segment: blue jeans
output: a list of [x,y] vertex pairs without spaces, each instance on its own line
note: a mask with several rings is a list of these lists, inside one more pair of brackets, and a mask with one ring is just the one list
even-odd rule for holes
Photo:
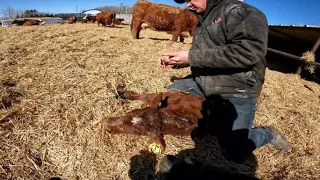
[[[273,138],[271,134],[263,127],[258,127],[252,128],[253,123],[255,114],[256,106],[256,98],[221,98],[224,103],[218,103],[220,102],[214,99],[210,105],[213,109],[212,114],[215,114],[208,120],[213,122],[213,126],[218,126],[210,130],[219,132],[217,136],[219,143],[229,156],[238,156],[236,155],[245,156],[253,151],[269,143]],[[204,95],[197,85],[193,78],[184,79],[178,80],[166,88],[169,90],[178,90],[187,92],[194,95],[198,95],[204,97]],[[221,121],[219,122],[214,122],[212,121]]]

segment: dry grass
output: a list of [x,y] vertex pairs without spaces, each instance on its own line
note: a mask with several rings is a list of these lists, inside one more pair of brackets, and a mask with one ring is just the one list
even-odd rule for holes
[[305,69],[309,70],[310,73],[315,73],[315,67],[316,69],[315,65],[312,65],[311,62],[315,62],[315,54],[309,51],[308,51],[304,53],[303,53],[301,58],[304,62],[305,61],[306,64]]
[[[44,179],[54,176],[59,176],[65,179],[129,179],[129,174],[133,174],[138,179],[144,179],[147,175],[152,176],[154,163],[150,161],[139,159],[140,150],[147,150],[147,138],[127,135],[110,135],[104,132],[102,123],[105,117],[121,115],[128,111],[143,106],[137,102],[123,103],[116,99],[114,87],[118,84],[125,84],[128,89],[140,92],[153,92],[164,91],[171,75],[188,75],[189,69],[176,70],[159,68],[159,54],[166,49],[172,50],[181,48],[189,49],[191,38],[186,39],[187,44],[173,43],[165,39],[171,39],[171,35],[147,30],[142,32],[143,39],[133,40],[129,32],[130,27],[116,28],[103,28],[93,24],[77,24],[75,25],[54,25],[31,27],[20,27],[0,28],[0,35],[0,109],[0,179]],[[319,128],[320,118],[320,88],[318,84],[300,79],[299,76],[267,70],[266,80],[257,111],[255,125],[274,125],[280,129],[293,144],[293,152],[287,155],[280,153],[268,146],[255,151],[257,163],[256,176],[263,179],[320,179],[320,132]],[[207,163],[250,174],[252,165],[240,165],[225,161],[215,143],[211,144],[207,140],[197,145],[189,138],[165,136],[168,145],[167,154],[175,154],[187,151]],[[147,156],[155,161],[162,157]]]

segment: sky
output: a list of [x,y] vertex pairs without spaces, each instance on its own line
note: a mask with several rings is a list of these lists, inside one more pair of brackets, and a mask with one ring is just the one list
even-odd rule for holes
[[[269,24],[278,25],[280,24],[285,25],[294,24],[315,25],[320,26],[320,0],[244,0],[244,2],[254,6],[262,11],[266,15]],[[90,9],[98,7],[111,5],[120,6],[121,2],[124,5],[132,5],[138,0],[0,0],[0,16],[2,16],[2,12],[5,8],[10,7],[20,10],[35,9],[40,12],[57,13],[72,13],[79,12],[83,10]],[[149,0],[149,2],[168,4],[178,6],[173,0]],[[186,3],[179,6],[182,7],[186,7]]]

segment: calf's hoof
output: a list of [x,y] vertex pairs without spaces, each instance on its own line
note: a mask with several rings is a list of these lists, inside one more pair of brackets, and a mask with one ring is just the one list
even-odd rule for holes
[[121,90],[117,90],[117,95],[118,93],[119,98],[124,99],[128,99],[128,93],[127,95],[126,91]]

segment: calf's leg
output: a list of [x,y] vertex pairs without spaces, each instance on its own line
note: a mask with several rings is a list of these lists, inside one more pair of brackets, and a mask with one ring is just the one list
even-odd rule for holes
[[162,93],[140,94],[136,93],[136,92],[124,90],[118,89],[117,92],[120,97],[120,98],[124,99],[133,100],[138,100],[143,102],[150,107],[156,108],[157,107],[158,107],[161,102],[162,98]]

